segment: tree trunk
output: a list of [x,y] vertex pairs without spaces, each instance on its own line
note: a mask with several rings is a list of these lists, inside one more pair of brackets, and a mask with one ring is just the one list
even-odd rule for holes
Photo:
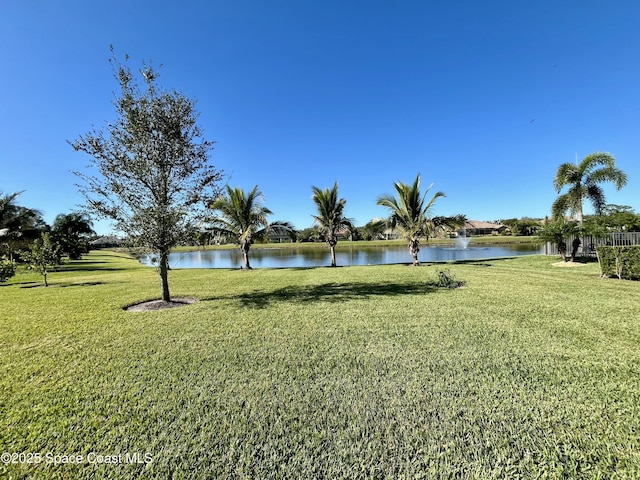
[[581,244],[581,243],[580,239],[576,238],[575,238],[572,243],[571,261],[574,262],[576,258],[578,250]]
[[335,248],[335,244],[331,245],[330,244],[331,258],[331,267],[336,267],[336,259]]
[[162,300],[166,302],[170,302],[170,297],[168,281],[168,275],[169,261],[168,263],[169,251],[164,251],[160,253],[159,272],[161,281],[162,293]]
[[420,249],[419,246],[419,240],[417,239],[411,239],[409,245],[409,251],[413,259],[413,266],[419,266],[420,264],[419,260],[418,259],[418,254]]
[[47,279],[47,275],[48,273],[45,269],[43,275],[44,279],[45,287],[48,287],[49,285]]
[[246,243],[241,245],[241,249],[243,253],[245,264],[246,269],[252,269],[251,265],[250,267],[249,254],[250,244]]
[[578,222],[581,227],[583,226],[583,211],[582,200],[580,203],[578,214]]

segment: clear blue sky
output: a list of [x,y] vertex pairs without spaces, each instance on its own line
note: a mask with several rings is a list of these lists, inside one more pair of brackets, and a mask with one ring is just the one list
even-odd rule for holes
[[640,208],[640,1],[622,1],[400,0],[213,0],[209,1],[119,0],[1,0],[0,5],[0,190],[6,193],[26,190],[19,200],[22,205],[41,210],[50,224],[57,213],[68,213],[82,203],[71,170],[82,169],[89,163],[83,153],[77,153],[66,143],[114,118],[113,94],[118,88],[109,64],[111,43],[120,59],[129,54],[135,67],[144,59],[162,65],[160,83],[196,99],[206,137],[217,142],[211,161],[230,175],[229,184],[249,189],[258,183],[274,213],[272,220],[289,220],[301,229],[312,224],[311,186],[328,187],[338,180],[341,195],[347,199],[346,214],[360,225],[387,212],[375,204],[378,194],[393,192],[393,181],[411,182],[420,171],[424,182],[448,194],[437,202],[434,215],[466,214],[469,219],[491,220],[525,216],[545,217],[556,195],[551,183],[558,165],[600,150],[612,153],[631,180],[621,192],[606,187],[607,202]]

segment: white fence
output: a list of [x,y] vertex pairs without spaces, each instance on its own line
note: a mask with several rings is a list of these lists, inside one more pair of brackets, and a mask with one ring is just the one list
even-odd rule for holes
[[[603,237],[585,236],[576,237],[581,241],[577,256],[596,256],[596,246],[612,246],[635,245],[640,245],[640,232],[625,232],[621,233],[610,233]],[[559,255],[556,243],[547,242],[545,245],[545,255]],[[567,250],[567,255],[571,255],[573,242],[576,236],[570,236],[565,239]]]

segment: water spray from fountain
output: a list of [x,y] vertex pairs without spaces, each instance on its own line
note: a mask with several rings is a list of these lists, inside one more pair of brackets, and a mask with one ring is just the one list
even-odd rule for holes
[[462,230],[456,238],[455,241],[455,245],[456,249],[461,250],[466,250],[468,247],[470,240],[467,236],[466,233],[466,228],[463,228]]

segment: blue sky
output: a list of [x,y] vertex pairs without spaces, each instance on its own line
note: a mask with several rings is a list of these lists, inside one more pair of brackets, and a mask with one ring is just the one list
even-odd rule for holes
[[[50,224],[57,213],[69,213],[82,203],[71,170],[84,170],[88,157],[73,151],[67,142],[114,119],[113,94],[118,87],[108,62],[110,43],[120,58],[128,54],[134,67],[146,59],[162,65],[160,83],[196,99],[205,136],[217,142],[210,161],[229,175],[229,184],[249,189],[258,183],[275,220],[289,220],[299,229],[312,225],[311,186],[328,187],[338,180],[341,197],[347,198],[346,213],[360,225],[387,212],[376,204],[377,195],[393,192],[393,181],[411,182],[420,171],[424,183],[448,194],[437,202],[434,215],[466,214],[469,219],[487,220],[548,215],[556,195],[551,182],[559,164],[599,151],[611,152],[630,179],[621,192],[606,187],[607,202],[640,208],[640,34],[640,1],[566,1],[288,0],[180,1],[146,0],[1,0],[0,5],[0,192],[24,191],[19,204],[41,210]],[[105,233],[109,223],[100,222],[97,229]]]

